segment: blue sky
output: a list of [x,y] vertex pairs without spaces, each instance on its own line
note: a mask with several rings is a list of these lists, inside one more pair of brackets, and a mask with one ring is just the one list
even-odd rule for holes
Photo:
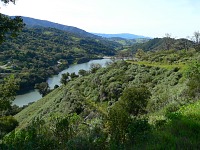
[[200,0],[56,0],[17,0],[15,5],[10,4],[6,6],[1,6],[0,12],[9,15],[18,15],[36,18],[50,21],[60,23],[66,25],[74,26],[85,30],[89,32],[104,33],[130,33],[134,34],[147,36],[152,37],[164,37],[166,32],[172,35],[172,37],[178,38],[190,36],[191,37],[195,31],[200,31]]

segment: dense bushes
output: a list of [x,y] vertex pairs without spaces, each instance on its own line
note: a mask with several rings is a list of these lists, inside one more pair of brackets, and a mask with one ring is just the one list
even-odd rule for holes
[[143,114],[146,110],[147,102],[148,104],[148,99],[150,98],[151,94],[149,90],[145,87],[141,87],[137,88],[135,87],[131,87],[124,90],[121,97],[120,102],[122,102],[123,109],[124,109],[129,113],[135,116],[140,115],[138,114]]
[[148,123],[147,119],[142,119],[138,118],[138,116],[144,114],[144,113],[146,109],[147,103],[150,96],[150,92],[144,87],[132,87],[124,90],[120,100],[114,104],[114,106],[110,108],[110,110],[108,114],[108,127],[110,138],[110,140],[109,145],[110,149],[126,149],[129,147],[127,146],[133,147],[136,141],[140,136],[141,138],[147,134],[147,131],[150,131],[150,126]]
[[[133,95],[140,95],[132,98],[131,101],[147,101],[150,93],[144,88],[139,88],[133,87],[126,90],[124,96],[109,109],[108,115],[103,117],[103,119],[99,118],[94,119],[90,120],[81,118],[78,114],[61,115],[63,116],[54,115],[50,117],[50,122],[49,120],[47,124],[43,119],[36,118],[29,127],[20,131],[12,131],[9,135],[5,136],[1,145],[1,149],[45,149],[43,148],[50,149],[88,149],[125,149],[133,147],[138,140],[145,139],[150,132],[151,127],[148,123],[147,119],[143,118],[138,118],[139,113],[141,115],[147,104],[148,103],[138,103],[138,105],[128,105],[131,103],[129,98],[126,97],[127,91],[132,92]],[[138,114],[134,114],[128,110],[134,110],[138,110]],[[143,92],[145,92],[144,96],[142,96]]]
[[85,123],[81,119],[77,114],[72,114],[64,117],[60,116],[52,116],[49,124],[50,128],[46,128],[44,120],[38,119],[32,122],[32,124],[27,128],[20,131],[12,131],[9,135],[4,137],[3,141],[0,145],[1,150],[14,149],[12,150],[25,149],[33,150],[36,149],[40,150],[47,149],[56,149],[63,150],[68,149],[77,150],[81,149],[85,150],[90,149],[105,149],[105,143],[106,137],[103,132],[99,129],[98,124],[96,125],[91,123],[90,127]]
[[18,126],[18,122],[17,121],[14,117],[10,116],[2,116],[4,117],[0,117],[0,139],[5,135],[13,130]]
[[188,90],[187,92],[189,96],[193,96],[192,97],[197,99],[200,98],[200,83],[199,85],[200,81],[200,58],[197,59],[197,60],[191,63],[187,70],[186,74],[189,80],[187,86],[188,84]]
[[[184,71],[186,67],[183,65],[172,64],[172,65],[139,62],[129,63],[125,61],[118,61],[111,64],[105,68],[99,68],[93,72],[89,71],[81,71],[79,77],[67,80],[66,84],[57,88],[42,99],[25,109],[15,116],[20,121],[19,129],[29,126],[33,126],[29,122],[40,116],[42,120],[40,125],[36,127],[33,131],[27,129],[23,130],[22,134],[16,132],[3,139],[3,146],[13,146],[17,141],[26,147],[30,143],[30,147],[42,145],[37,149],[42,149],[44,145],[50,145],[55,149],[166,149],[182,149],[191,147],[193,149],[198,148],[199,140],[199,113],[191,113],[188,116],[178,111],[183,105],[194,102],[193,97],[187,94],[190,80],[198,81],[199,77],[198,69],[191,68],[199,68],[197,63],[188,68],[188,74],[192,78],[186,78]],[[24,140],[16,140],[11,137],[15,135]],[[195,96],[199,96],[196,87],[190,91],[195,91]],[[30,142],[26,136],[33,133],[30,137]],[[44,142],[40,137],[45,138]],[[171,55],[169,51],[165,53]],[[47,126],[49,130],[44,130]],[[57,117],[58,113],[62,116]],[[10,137],[12,140],[5,139]],[[184,142],[184,146],[180,145]],[[193,137],[186,137],[188,135]]]

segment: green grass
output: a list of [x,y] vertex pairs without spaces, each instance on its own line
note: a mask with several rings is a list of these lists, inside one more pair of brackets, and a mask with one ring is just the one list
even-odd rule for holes
[[95,103],[94,101],[90,100],[86,100],[85,104],[91,108],[96,110],[101,114],[105,116],[107,116],[107,108],[108,106],[107,102],[99,103]]
[[194,120],[198,122],[199,124],[200,122],[200,100],[196,102],[196,103],[185,106],[182,107],[178,112],[192,120]]
[[135,146],[139,149],[143,146],[141,145],[145,145],[147,147],[144,149],[158,149],[187,150],[193,150],[200,149],[200,101],[197,101],[196,103],[181,107],[181,109],[174,113],[173,113],[166,115],[167,118],[162,125],[158,126],[155,127],[157,128],[153,128],[152,132],[149,136],[148,140],[143,143],[140,143]]
[[[21,129],[25,127],[26,127],[31,124],[34,119],[39,118],[47,120],[51,115],[51,113],[59,113],[59,110],[55,109],[57,104],[57,100],[59,100],[63,95],[63,91],[61,91],[62,87],[56,89],[41,99],[36,102],[32,104],[27,108],[23,110],[19,113],[14,116],[17,120],[19,123],[19,127],[18,125],[17,129]],[[45,119],[44,117],[45,115]]]
[[48,35],[52,35],[53,33],[49,31],[44,31],[43,34]]
[[187,65],[183,64],[184,63],[174,64],[167,64],[155,62],[141,61],[136,61],[128,60],[127,62],[140,65],[152,66],[155,67],[164,68],[170,70],[177,67],[181,69],[181,70],[185,70]]

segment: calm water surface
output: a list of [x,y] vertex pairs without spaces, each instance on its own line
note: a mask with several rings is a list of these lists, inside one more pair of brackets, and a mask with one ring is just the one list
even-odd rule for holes
[[[82,69],[87,70],[89,70],[92,63],[98,63],[105,67],[106,63],[112,61],[109,59],[100,59],[98,60],[92,60],[86,63],[70,65],[69,68],[66,69],[62,71],[57,75],[55,75],[49,78],[48,79],[47,81],[51,89],[53,89],[55,85],[61,85],[60,82],[61,77],[63,73],[67,73],[67,72],[71,73],[76,72],[74,73],[78,74],[78,71]],[[24,94],[16,96],[16,98],[13,103],[19,106],[27,105],[28,103],[33,102],[38,100],[42,97],[37,90],[33,90]]]

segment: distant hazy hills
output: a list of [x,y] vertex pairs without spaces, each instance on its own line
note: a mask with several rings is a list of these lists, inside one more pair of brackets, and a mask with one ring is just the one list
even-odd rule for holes
[[105,34],[97,33],[93,33],[93,34],[106,38],[113,38],[118,37],[126,39],[141,39],[142,38],[149,39],[151,38],[139,35],[131,34],[127,33],[115,34]]
[[86,32],[85,30],[76,27],[64,25],[48,21],[44,20],[36,19],[28,17],[23,17],[22,15],[22,18],[27,27],[33,27],[39,27],[37,26],[46,27],[55,28],[61,30],[70,32],[76,34],[80,36],[86,37],[97,38],[103,37],[104,38],[117,38],[115,37],[126,39],[142,39],[140,38],[150,39],[149,37],[145,37],[145,36],[131,34],[127,33],[117,34],[109,34],[93,33]]
[[71,33],[77,34],[77,35],[85,37],[93,37],[97,38],[97,36],[93,34],[87,32],[83,30],[76,27],[64,25],[48,21],[44,20],[36,19],[28,17],[22,17],[23,20],[27,27],[46,27],[55,28],[60,30],[67,31]]

